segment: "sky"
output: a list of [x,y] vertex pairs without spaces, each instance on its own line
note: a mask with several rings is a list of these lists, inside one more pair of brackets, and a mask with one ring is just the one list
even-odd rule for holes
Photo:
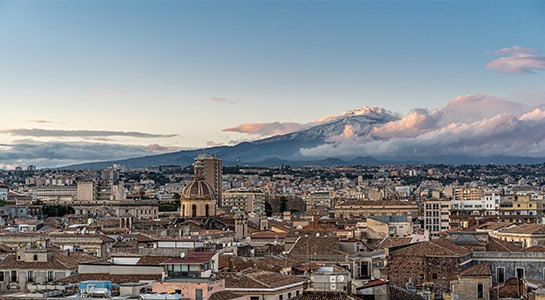
[[[473,135],[475,139],[495,138],[486,148],[505,152],[504,144],[521,143],[516,155],[540,156],[545,147],[545,1],[250,1],[142,1],[0,0],[0,168],[34,165],[41,169],[82,162],[110,160],[237,143],[294,131],[361,107],[380,107],[399,115],[400,121],[376,129],[378,140],[390,142],[373,146],[385,148],[395,139],[404,143],[433,142],[430,132],[447,136]],[[535,137],[528,141],[512,140],[514,123],[524,127],[531,123]],[[405,128],[392,135],[392,129],[401,125]],[[439,115],[442,122],[429,122]]]

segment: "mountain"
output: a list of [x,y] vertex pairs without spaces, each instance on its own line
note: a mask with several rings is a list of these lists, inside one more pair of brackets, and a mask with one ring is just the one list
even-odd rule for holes
[[240,161],[240,165],[261,166],[274,166],[289,165],[293,166],[312,165],[330,166],[335,165],[368,165],[391,164],[486,164],[490,163],[505,164],[521,163],[530,164],[543,162],[543,158],[537,158],[502,156],[437,155],[413,156],[407,154],[391,156],[373,157],[369,156],[347,155],[304,156],[301,152],[302,149],[310,149],[334,144],[340,139],[359,141],[363,140],[370,141],[376,140],[372,134],[374,128],[393,121],[400,120],[399,116],[381,108],[373,107],[364,107],[359,109],[351,110],[296,132],[266,138],[250,142],[245,142],[232,146],[220,146],[203,149],[187,150],[176,152],[114,161],[94,162],[68,166],[63,168],[78,169],[101,169],[116,164],[121,164],[129,168],[142,168],[160,165],[178,165],[183,167],[191,165],[198,154],[205,153],[218,155],[226,166],[235,165]]

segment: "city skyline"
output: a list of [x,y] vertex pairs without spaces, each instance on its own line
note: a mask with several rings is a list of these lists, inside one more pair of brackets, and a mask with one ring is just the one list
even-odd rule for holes
[[[346,111],[366,107],[381,107],[399,115],[399,120],[376,129],[376,141],[368,147],[374,149],[459,140],[460,148],[468,147],[467,136],[485,143],[489,152],[504,153],[506,148],[517,155],[538,156],[545,151],[545,40],[545,3],[538,1],[455,1],[443,2],[421,1],[255,1],[0,1],[0,37],[3,44],[0,73],[3,116],[0,122],[0,168],[30,165],[50,167],[90,161],[122,159],[187,149],[233,144],[298,130],[327,120]],[[355,140],[348,127],[345,135],[326,146],[328,152],[353,151]],[[323,148],[305,150],[312,155]],[[352,144],[341,144],[343,138]]]

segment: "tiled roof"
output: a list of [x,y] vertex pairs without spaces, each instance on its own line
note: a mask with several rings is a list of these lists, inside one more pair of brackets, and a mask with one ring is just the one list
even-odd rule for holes
[[545,224],[523,224],[510,228],[505,229],[500,232],[502,233],[525,234],[545,234]]
[[280,238],[280,239],[284,238],[287,234],[288,233],[282,232],[264,231],[260,231],[258,232],[254,232],[250,237],[253,239],[273,239]]
[[135,234],[136,239],[139,243],[143,243],[154,242],[158,240],[156,239],[151,236],[144,234],[140,233],[136,233],[138,234]]
[[387,280],[379,279],[375,279],[377,280],[372,280],[359,287],[356,288],[357,290],[364,289],[381,285],[389,283],[388,282]]
[[138,246],[138,242],[135,240],[131,240],[127,241],[120,241],[113,245],[113,248],[135,248]]
[[233,288],[248,288],[271,289],[297,283],[303,283],[307,280],[293,276],[290,276],[279,273],[261,270],[253,268],[249,268],[240,272],[232,273],[218,273],[219,276],[225,279],[225,285],[226,289]]
[[506,222],[499,222],[489,221],[478,226],[477,229],[482,230],[495,230],[508,227],[512,225],[514,223]]
[[235,293],[231,291],[224,290],[211,294],[208,299],[211,300],[227,300],[239,298],[244,296]]
[[522,252],[545,252],[545,246],[539,245],[535,245],[537,246],[534,246],[522,249]]
[[388,237],[384,239],[379,243],[379,244],[381,248],[389,248],[403,245],[407,245],[411,243],[412,239],[411,237]]
[[143,256],[138,260],[137,265],[156,266],[160,265],[161,263],[170,259],[174,257],[171,256]]
[[490,236],[489,239],[488,243],[486,247],[486,251],[495,252],[519,252],[523,249],[521,247],[513,243],[509,242],[493,237]]
[[17,254],[13,253],[6,256],[0,263],[0,269],[22,269],[45,270],[77,270],[78,268],[79,261],[72,257],[62,254],[58,252],[53,252],[52,256],[49,260],[45,262],[35,261],[29,262],[21,261],[17,261]]
[[491,268],[490,264],[477,264],[463,271],[458,275],[463,276],[490,276],[492,275]]
[[82,281],[93,280],[101,280],[112,281],[112,283],[121,283],[136,282],[150,280],[160,280],[163,276],[160,274],[120,274],[98,273],[88,273],[84,274],[77,274],[55,281],[57,283],[77,283]]
[[429,255],[435,256],[440,255],[444,255],[449,256],[456,255],[461,256],[470,253],[470,250],[463,247],[455,244],[451,241],[447,239],[442,238],[432,241],[427,241],[413,244],[398,250],[390,251],[391,255],[412,256],[419,257],[423,257]]
[[321,255],[325,256],[330,255],[339,255],[344,254],[344,252],[337,250],[339,243],[339,237],[315,236],[301,236],[293,246],[289,252],[292,255]]

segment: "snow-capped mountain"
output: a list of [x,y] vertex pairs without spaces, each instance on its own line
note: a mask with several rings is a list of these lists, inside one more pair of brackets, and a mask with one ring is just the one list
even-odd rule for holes
[[[393,121],[399,121],[401,117],[385,109],[376,107],[363,107],[335,115],[329,116],[310,124],[304,129],[294,132],[270,137],[250,142],[245,142],[232,146],[223,146],[194,150],[187,150],[170,153],[129,159],[76,165],[66,168],[91,169],[100,169],[115,163],[122,164],[130,168],[157,165],[178,165],[184,167],[192,164],[195,157],[204,152],[218,155],[226,166],[239,164],[246,165],[259,165],[266,166],[287,164],[294,165],[323,165],[342,164],[421,163],[484,164],[492,162],[497,163],[540,163],[538,158],[513,157],[497,155],[493,157],[444,154],[439,156],[431,155],[414,156],[410,152],[398,153],[393,156],[372,157],[344,150],[342,154],[334,149],[338,141],[352,143],[356,148],[363,143],[373,142],[377,140],[373,135],[373,130]],[[305,150],[326,148],[333,145],[327,155],[304,155]]]

